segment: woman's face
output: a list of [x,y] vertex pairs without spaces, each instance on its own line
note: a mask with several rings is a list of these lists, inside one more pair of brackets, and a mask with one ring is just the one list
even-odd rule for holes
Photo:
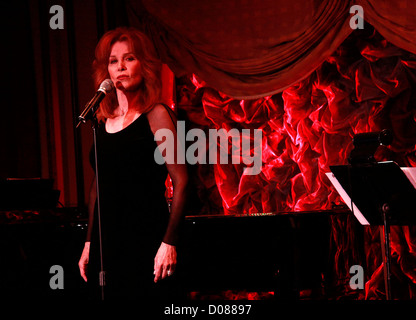
[[116,88],[120,90],[133,91],[137,90],[140,85],[142,81],[140,62],[132,51],[131,47],[127,41],[118,41],[112,46],[108,64],[108,71],[111,79],[115,85]]

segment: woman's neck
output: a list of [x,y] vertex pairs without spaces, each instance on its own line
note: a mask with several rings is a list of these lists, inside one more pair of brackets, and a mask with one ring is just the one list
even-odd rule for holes
[[106,131],[110,133],[118,132],[128,126],[140,116],[142,112],[141,111],[140,105],[138,102],[138,96],[137,92],[121,92],[117,90],[117,96],[119,104],[117,108],[114,111],[114,117],[106,119]]
[[126,114],[130,111],[130,112],[135,111],[140,113],[141,106],[139,102],[139,96],[137,92],[137,91],[132,92],[126,91],[117,90],[118,107],[115,111],[117,116],[122,116]]

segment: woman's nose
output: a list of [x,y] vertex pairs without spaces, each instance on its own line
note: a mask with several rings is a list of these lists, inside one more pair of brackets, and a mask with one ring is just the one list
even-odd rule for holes
[[118,65],[118,70],[120,71],[125,70],[125,66],[123,61],[120,61]]

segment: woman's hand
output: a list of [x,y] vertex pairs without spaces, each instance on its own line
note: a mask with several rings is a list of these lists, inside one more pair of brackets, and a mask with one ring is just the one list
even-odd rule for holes
[[165,278],[173,273],[175,269],[177,260],[175,259],[177,258],[176,247],[162,242],[155,257],[154,262],[154,283]]
[[87,272],[89,260],[90,244],[90,242],[85,242],[84,248],[80,259],[78,264],[79,266],[81,277],[85,280],[83,281],[87,282]]

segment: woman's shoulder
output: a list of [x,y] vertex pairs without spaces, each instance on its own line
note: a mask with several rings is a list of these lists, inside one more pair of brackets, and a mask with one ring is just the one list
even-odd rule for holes
[[158,116],[170,115],[169,114],[170,112],[173,113],[173,110],[167,105],[161,102],[153,105],[152,107],[148,112],[149,115]]
[[161,103],[156,103],[148,113],[147,111],[147,117],[151,126],[151,127],[164,128],[168,128],[172,126],[173,125],[176,129],[176,116],[174,112],[170,107],[165,104]]

